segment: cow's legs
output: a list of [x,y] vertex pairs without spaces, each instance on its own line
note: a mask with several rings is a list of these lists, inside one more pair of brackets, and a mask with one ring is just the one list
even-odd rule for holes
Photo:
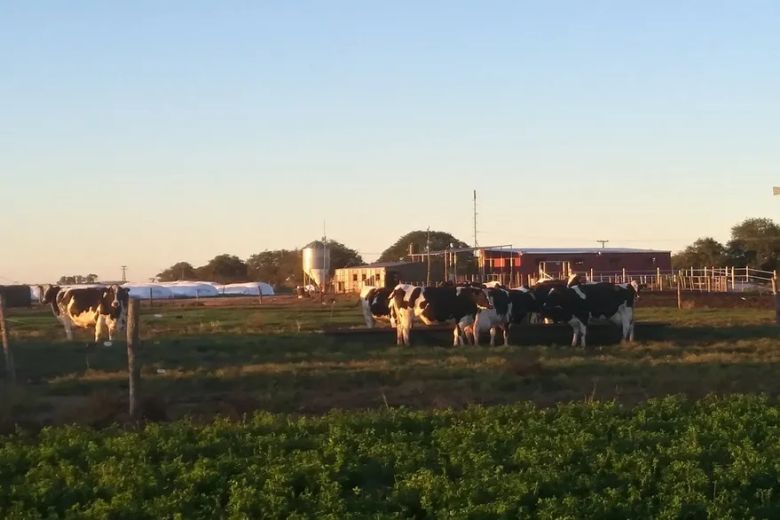
[[496,327],[494,326],[490,328],[490,346],[492,347],[496,346],[495,345]]
[[67,340],[72,341],[73,339],[72,325],[68,317],[64,315],[63,314],[61,321],[63,325],[65,332]]
[[109,341],[113,341],[113,337],[115,332],[119,329],[119,320],[114,320],[107,317],[105,320]]
[[502,328],[504,340],[504,346],[509,346],[509,327],[506,323]]
[[413,315],[411,309],[402,309],[398,311],[397,322],[397,345],[410,345],[410,333],[412,326]]
[[105,319],[103,315],[98,313],[96,320],[95,327],[95,343],[99,343],[101,339],[103,331],[103,328],[105,324]]
[[366,300],[362,300],[361,305],[365,323],[368,328],[374,328],[375,324],[375,321],[370,309],[370,303]]
[[630,342],[634,342],[634,315],[633,308],[626,308],[624,314],[623,323],[623,327],[624,337]]
[[586,346],[587,327],[585,323],[581,322],[580,323],[580,327],[581,345],[584,349]]
[[579,341],[579,321],[575,317],[569,320],[570,327],[572,327],[573,335],[571,345],[572,347],[576,347]]
[[569,321],[570,326],[572,327],[573,333],[572,342],[571,347],[576,347],[579,343],[583,347],[587,346],[586,345],[587,325],[583,321],[576,317],[572,317]]

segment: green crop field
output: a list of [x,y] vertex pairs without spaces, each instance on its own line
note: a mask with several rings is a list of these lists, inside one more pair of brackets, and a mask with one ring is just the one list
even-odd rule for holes
[[668,398],[626,408],[610,403],[577,403],[542,409],[529,404],[439,411],[383,410],[298,418],[260,413],[237,422],[220,420],[204,425],[182,422],[149,425],[139,430],[110,429],[101,431],[79,427],[46,428],[37,436],[15,435],[0,444],[0,511],[3,518],[126,518],[130,519],[297,518],[531,518],[554,519],[601,518],[779,518],[780,446],[780,407],[760,397],[733,396],[724,400],[711,398],[696,402]]
[[0,483],[0,518],[164,518],[180,513],[182,518],[396,517],[681,518],[777,518],[780,483],[776,467],[780,354],[780,340],[771,310],[638,308],[638,320],[670,324],[633,344],[599,346],[585,350],[564,344],[502,347],[394,346],[391,339],[370,342],[320,333],[324,326],[360,326],[362,317],[354,302],[339,301],[331,305],[309,303],[249,305],[241,307],[145,307],[142,317],[142,410],[147,426],[127,425],[127,378],[124,342],[109,347],[87,346],[91,335],[83,331],[75,342],[65,342],[60,325],[44,310],[13,310],[8,317],[18,374],[17,388],[4,387],[0,411]]

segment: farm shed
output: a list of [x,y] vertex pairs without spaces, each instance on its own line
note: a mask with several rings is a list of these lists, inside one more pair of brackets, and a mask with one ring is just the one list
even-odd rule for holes
[[660,269],[663,273],[671,270],[671,252],[664,250],[625,248],[528,248],[494,249],[487,248],[478,250],[480,268],[488,279],[499,279],[508,281],[511,276],[512,283],[516,283],[522,278],[522,283],[526,283],[529,277],[538,278],[547,276],[554,277],[564,277],[572,273],[593,273],[601,274],[618,273],[624,271],[634,274],[651,274]]
[[[423,262],[378,262],[371,264],[336,269],[332,282],[335,291],[340,293],[349,292],[359,292],[364,285],[383,287],[392,287],[399,283],[425,283],[427,276],[427,264]],[[441,269],[432,266],[432,281],[441,278]]]

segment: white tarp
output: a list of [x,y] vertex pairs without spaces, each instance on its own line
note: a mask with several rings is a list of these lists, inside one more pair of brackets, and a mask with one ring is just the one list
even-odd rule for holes
[[220,294],[230,295],[260,296],[261,294],[264,296],[274,296],[274,290],[272,286],[263,282],[250,282],[248,283],[241,283],[224,285],[220,290]]
[[171,290],[174,298],[189,298],[212,297],[219,296],[220,292],[215,286],[205,282],[181,281],[175,282],[162,282],[158,284]]
[[130,298],[145,299],[170,299],[174,298],[174,293],[170,288],[157,284],[126,283],[122,287],[129,289]]

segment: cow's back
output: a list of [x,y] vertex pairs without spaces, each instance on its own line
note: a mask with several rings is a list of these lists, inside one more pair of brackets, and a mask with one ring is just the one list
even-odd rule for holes
[[636,294],[632,286],[624,287],[606,282],[601,283],[587,284],[578,286],[579,290],[585,294],[586,298],[585,302],[589,311],[592,316],[597,317],[603,316],[610,317],[616,314],[622,305],[626,307],[633,307]]

